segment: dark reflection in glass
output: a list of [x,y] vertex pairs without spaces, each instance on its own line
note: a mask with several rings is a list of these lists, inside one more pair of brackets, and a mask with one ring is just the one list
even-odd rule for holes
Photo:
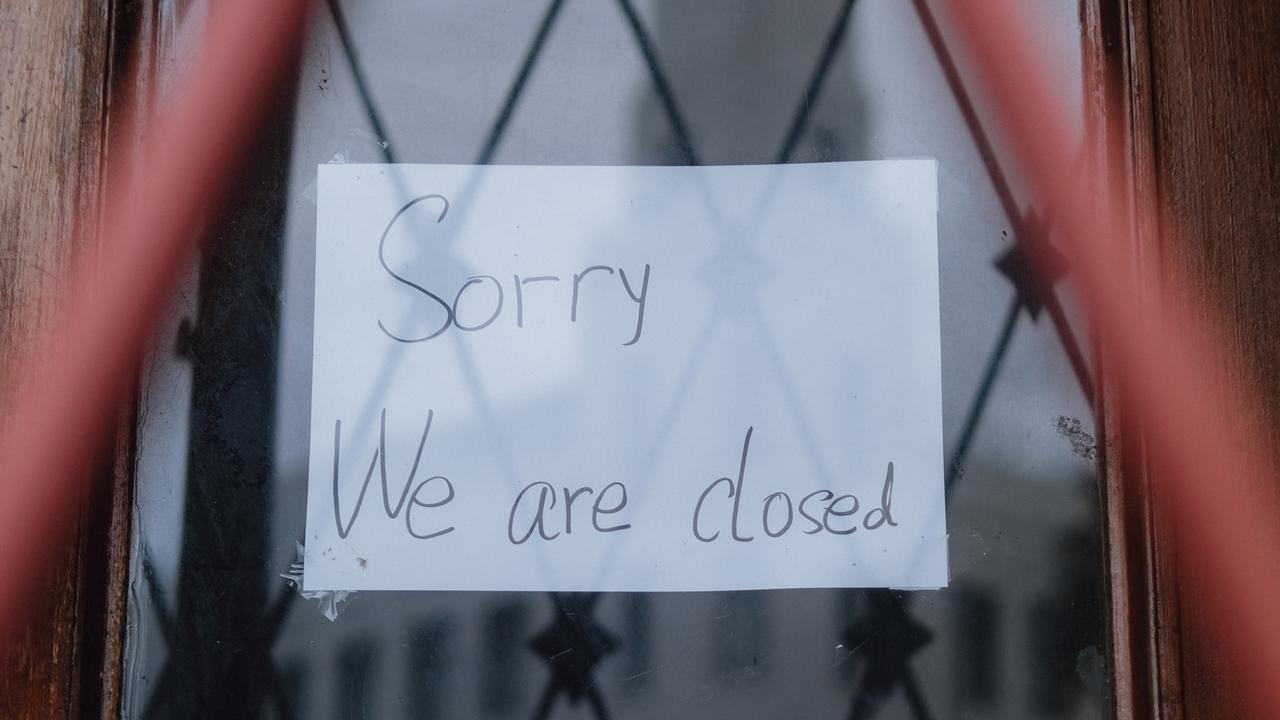
[[957,696],[961,707],[988,708],[995,701],[999,685],[1000,644],[998,601],[990,589],[977,587],[966,583],[954,589],[951,621],[958,635],[954,650],[957,679]]
[[530,646],[546,666],[550,674],[545,685],[534,718],[550,717],[559,698],[563,696],[575,706],[585,699],[598,719],[608,717],[605,699],[596,679],[597,666],[617,649],[617,639],[598,623],[594,614],[602,593],[555,593],[551,597],[555,615],[551,623],[534,637]]
[[1103,642],[1101,609],[1092,590],[1101,580],[1096,532],[1086,522],[1061,532],[1056,542],[1061,561],[1053,570],[1053,583],[1035,598],[1028,609],[1028,635],[1027,658],[1037,666],[1031,680],[1030,703],[1032,710],[1042,717],[1057,718],[1070,716],[1079,706],[1081,697],[1099,688],[1104,681],[1103,659],[1098,650]]
[[407,720],[421,720],[444,717],[448,706],[448,693],[452,679],[453,664],[450,659],[456,651],[452,626],[444,620],[431,620],[421,624],[410,633],[408,644],[409,655],[408,672],[406,679],[406,695],[408,702],[404,707],[403,717]]
[[645,686],[649,681],[649,676],[652,672],[653,658],[651,643],[651,627],[653,608],[648,596],[644,594],[634,593],[627,596],[625,616],[621,625],[623,629],[622,638],[620,642],[625,662],[620,665],[622,669],[620,683],[628,690]]
[[177,358],[189,364],[193,373],[185,495],[180,540],[181,557],[174,616],[161,615],[157,622],[166,625],[167,656],[150,699],[149,714],[165,717],[247,717],[261,715],[269,700],[281,698],[278,675],[269,655],[293,596],[274,583],[267,585],[269,519],[273,505],[274,395],[276,386],[281,242],[284,231],[291,133],[294,103],[287,91],[255,146],[254,158],[235,192],[210,248],[201,258],[197,321],[182,323],[175,342]]
[[857,678],[849,718],[853,720],[864,720],[878,716],[883,706],[893,693],[900,691],[910,709],[910,717],[921,719],[931,718],[918,678],[912,664],[915,656],[933,641],[933,633],[912,616],[908,608],[910,594],[881,590],[859,591],[855,612],[846,619],[847,625],[843,638],[845,647],[851,652]]
[[718,610],[714,623],[709,629],[713,636],[712,643],[716,650],[714,670],[722,681],[750,679],[764,672],[768,664],[769,610],[765,595],[758,592],[734,592],[717,594],[716,603]]
[[[911,5],[893,0],[651,0],[556,0],[535,4],[329,0],[302,59],[296,91],[282,91],[280,106],[201,265],[176,343],[164,336],[143,394],[138,529],[125,717],[478,717],[763,718],[1102,717],[1109,714],[1097,505],[1090,465],[1056,437],[1051,418],[1087,414],[1080,349],[1035,321],[1044,306],[1060,331],[1070,311],[1018,272],[1019,243],[1040,226],[1017,219],[981,158]],[[310,321],[315,165],[326,161],[667,164],[805,162],[922,155],[939,157],[945,418],[954,588],[938,592],[828,590],[670,594],[360,593],[330,622],[280,580],[304,532]],[[170,478],[183,476],[178,517],[166,517]],[[1078,43],[1079,26],[1052,28]],[[781,378],[805,369],[777,367]]]
[[306,662],[299,660],[283,663],[280,672],[279,690],[281,694],[277,708],[277,713],[280,718],[305,718],[312,717],[311,696],[312,690],[310,686],[311,672]]
[[527,695],[522,653],[530,632],[528,605],[519,600],[503,600],[490,607],[486,613],[483,632],[483,656],[481,664],[485,671],[471,674],[479,681],[476,688],[478,705],[485,714],[502,717],[515,714],[523,707]]
[[378,688],[374,685],[378,671],[380,648],[373,642],[363,639],[356,639],[347,642],[339,651],[337,660],[336,681],[333,686],[335,694],[333,707],[335,720],[363,720],[380,717],[377,711],[374,693]]

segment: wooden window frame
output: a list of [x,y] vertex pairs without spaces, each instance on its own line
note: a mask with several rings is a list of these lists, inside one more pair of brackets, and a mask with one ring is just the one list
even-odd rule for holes
[[[1153,501],[1152,480],[1142,459],[1142,440],[1135,428],[1126,427],[1120,412],[1122,391],[1095,351],[1095,367],[1099,368],[1095,401],[1097,434],[1100,441],[1100,493],[1103,513],[1111,662],[1117,720],[1150,718],[1181,719],[1181,658],[1177,651],[1178,611],[1172,534]],[[1092,173],[1106,173],[1110,157],[1121,157],[1125,175],[1117,185],[1125,190],[1124,197],[1114,198],[1129,219],[1128,253],[1135,279],[1158,262],[1159,229],[1146,220],[1153,208],[1140,207],[1143,198],[1156,198],[1154,133],[1151,82],[1148,0],[1086,0],[1082,5],[1083,57],[1087,136],[1092,140],[1088,165]]]

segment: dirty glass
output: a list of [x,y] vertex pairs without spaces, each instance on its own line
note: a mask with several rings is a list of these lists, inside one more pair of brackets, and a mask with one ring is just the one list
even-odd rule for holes
[[[334,0],[318,4],[297,75],[281,91],[253,159],[156,335],[142,381],[123,715],[130,718],[1094,718],[1111,716],[1101,527],[1085,330],[1065,284],[1038,285],[1023,271],[1021,245],[1031,233],[1051,232],[1052,213],[1032,207],[1009,188],[1003,158],[986,146],[991,120],[961,92],[940,41],[957,54],[945,23],[907,0],[529,0]],[[307,600],[291,584],[305,525],[317,164],[361,162],[660,165],[813,162],[929,156],[938,160],[943,397],[951,582],[940,591],[840,590],[627,594],[365,592]],[[1076,98],[1082,97],[1079,8],[1065,1],[1034,4],[1038,38]],[[162,2],[162,68],[181,68],[207,7],[200,2]]]

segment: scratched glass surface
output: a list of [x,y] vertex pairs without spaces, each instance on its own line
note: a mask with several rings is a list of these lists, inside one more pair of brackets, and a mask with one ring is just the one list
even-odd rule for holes
[[[513,3],[494,0],[319,2],[295,86],[287,88],[215,240],[194,266],[159,332],[143,379],[123,715],[132,718],[1094,718],[1111,716],[1099,509],[1084,330],[1065,284],[1036,288],[1020,270],[1019,232],[1052,224],[1052,212],[1028,207],[983,160],[981,131],[991,120],[958,99],[918,3],[895,0],[647,0],[579,0]],[[331,162],[673,165],[828,161],[931,156],[939,161],[943,379],[951,584],[941,591],[831,590],[649,594],[437,593],[373,592],[305,599],[290,585],[304,528],[309,419],[316,165]],[[1066,1],[1037,4],[1040,39],[1068,85],[1081,95],[1078,7]],[[204,5],[166,0],[161,45],[167,68],[180,66]]]

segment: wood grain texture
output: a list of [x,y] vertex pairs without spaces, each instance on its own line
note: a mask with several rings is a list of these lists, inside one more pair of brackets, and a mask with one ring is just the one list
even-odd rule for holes
[[[1155,659],[1148,641],[1152,634],[1150,551],[1152,543],[1147,480],[1131,438],[1122,413],[1121,390],[1095,343],[1092,365],[1097,369],[1095,421],[1101,443],[1100,462],[1100,500],[1107,550],[1104,558],[1108,595],[1108,634],[1116,720],[1133,720],[1152,717],[1157,686],[1153,669]],[[1098,187],[1106,184],[1095,180],[1111,169],[1112,157],[1133,158],[1130,148],[1152,145],[1150,127],[1138,128],[1131,120],[1136,81],[1128,28],[1133,27],[1126,2],[1109,0],[1086,0],[1082,4],[1082,59],[1085,115],[1088,133],[1088,170]],[[1132,218],[1140,175],[1131,161],[1125,163],[1121,185],[1130,191],[1124,198],[1115,198]],[[1131,240],[1134,250],[1141,247],[1136,232]],[[1138,263],[1137,252],[1131,253],[1135,268]]]
[[[1160,242],[1161,264],[1170,289],[1189,290],[1216,302],[1224,310],[1220,330],[1230,350],[1244,356],[1244,374],[1225,367],[1211,368],[1211,382],[1240,387],[1258,401],[1272,435],[1267,446],[1238,448],[1243,453],[1275,453],[1280,447],[1280,253],[1280,87],[1280,57],[1275,44],[1280,31],[1280,4],[1272,0],[1227,0],[1212,3],[1195,0],[1150,0],[1148,11],[1156,176],[1164,229],[1177,232],[1177,242]],[[1215,640],[1215,624],[1224,620],[1214,611],[1215,589],[1179,567],[1177,606],[1161,622],[1180,625],[1181,676],[1167,681],[1180,681],[1184,716],[1190,720],[1246,717],[1233,692],[1232,678],[1240,672],[1240,658],[1229,655]],[[1257,502],[1280,506],[1280,480],[1251,488]],[[1177,553],[1195,552],[1195,538],[1177,537]]]
[[[1141,431],[1122,413],[1124,388],[1111,374],[1101,354],[1093,360],[1100,371],[1097,421],[1102,443],[1102,507],[1106,522],[1109,629],[1117,720],[1145,718],[1182,719],[1182,656],[1178,582],[1172,527],[1154,499],[1157,485],[1149,475]],[[1161,246],[1154,202],[1157,196],[1155,124],[1152,87],[1149,9],[1148,0],[1085,0],[1083,14],[1086,103],[1097,188],[1116,187],[1119,193],[1109,198],[1130,219],[1126,258],[1136,282],[1150,300],[1158,301],[1161,287],[1144,279],[1160,276]],[[1120,177],[1102,180],[1103,172],[1120,172]]]
[[[108,59],[109,0],[6,0],[0,4],[0,367],[6,370],[0,389],[0,409],[21,383],[21,369],[14,365],[36,342],[56,308],[66,267],[89,244],[72,242],[80,218],[93,218],[98,201]],[[91,563],[91,530],[102,524],[88,500],[49,569],[27,627],[9,648],[0,677],[0,718],[61,718],[80,713],[81,682],[98,683],[97,678],[84,678],[86,579],[101,571]],[[11,419],[0,410],[0,432]],[[88,641],[101,644],[101,636]]]

